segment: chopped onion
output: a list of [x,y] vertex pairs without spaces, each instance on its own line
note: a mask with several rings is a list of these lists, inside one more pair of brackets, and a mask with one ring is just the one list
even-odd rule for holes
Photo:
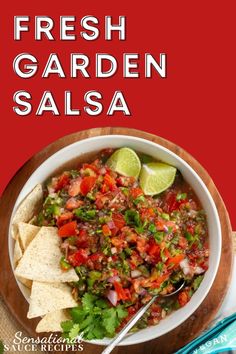
[[163,228],[165,232],[168,232],[168,228],[167,225],[163,225]]
[[110,301],[113,306],[116,306],[118,300],[118,296],[116,292],[117,291],[111,290],[110,289],[107,295],[108,300]]
[[131,273],[131,277],[134,278],[139,277],[142,273],[138,270],[132,270]]
[[111,249],[111,253],[114,254],[118,253],[117,252],[117,248],[116,247],[112,247]]
[[143,296],[147,294],[147,290],[143,288],[140,288],[138,294],[139,292],[139,295]]
[[116,281],[120,282],[118,281],[120,281],[120,277],[116,275],[115,276],[109,277],[108,280],[109,283],[114,283]]
[[204,273],[204,269],[198,266],[197,266],[195,270],[195,274],[200,274]]
[[106,169],[107,168],[103,167],[101,169],[100,167],[99,173],[103,175],[106,174]]
[[186,275],[191,274],[191,270],[192,270],[190,265],[189,264],[188,260],[187,259],[186,257],[185,259],[184,259],[180,262],[180,266],[183,271],[184,274]]
[[108,222],[107,223],[107,224],[110,229],[114,229],[115,227],[115,225],[113,221],[112,220]]

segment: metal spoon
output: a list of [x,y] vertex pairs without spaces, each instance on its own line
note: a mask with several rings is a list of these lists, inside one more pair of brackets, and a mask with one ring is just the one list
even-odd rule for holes
[[[140,308],[138,312],[133,316],[123,328],[117,335],[104,350],[101,354],[109,354],[115,347],[124,337],[135,324],[155,301],[160,295],[159,294],[154,296],[153,296],[151,300],[146,304]],[[182,281],[180,285],[174,292],[165,295],[161,295],[164,297],[168,297],[173,295],[179,292],[183,287],[186,281]]]

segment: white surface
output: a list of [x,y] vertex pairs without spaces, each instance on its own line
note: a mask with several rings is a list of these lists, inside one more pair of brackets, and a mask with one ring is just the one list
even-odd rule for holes
[[[156,326],[152,326],[135,333],[128,336],[122,341],[121,345],[129,345],[147,341],[160,336],[172,330],[186,320],[199,306],[206,296],[214,280],[219,265],[221,250],[221,232],[220,223],[216,207],[212,198],[208,190],[203,182],[194,170],[183,160],[178,156],[169,150],[157,144],[144,139],[121,135],[109,135],[86,139],[70,145],[62,149],[53,155],[48,159],[33,173],[25,184],[17,200],[13,211],[13,215],[17,207],[25,196],[30,192],[37,183],[44,182],[56,168],[68,161],[84,153],[98,151],[104,148],[111,147],[116,148],[126,146],[147,154],[177,167],[181,172],[185,180],[192,186],[199,198],[206,212],[209,232],[210,249],[211,253],[209,261],[209,267],[199,288],[188,304],[164,319]],[[9,251],[11,262],[13,257],[13,241],[9,232]],[[25,287],[20,283],[17,283],[28,302],[29,300],[29,293]],[[95,343],[102,345],[110,343],[109,339],[92,341]]]

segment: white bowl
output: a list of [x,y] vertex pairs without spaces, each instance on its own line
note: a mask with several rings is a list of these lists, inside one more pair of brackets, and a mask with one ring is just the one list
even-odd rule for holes
[[[58,151],[41,164],[34,172],[27,181],[21,191],[16,201],[12,215],[20,203],[24,198],[33,188],[37,183],[44,182],[52,173],[56,169],[68,161],[82,154],[97,151],[108,147],[117,148],[127,146],[177,167],[180,171],[187,182],[192,186],[206,212],[209,232],[210,255],[209,262],[209,267],[200,286],[187,305],[168,316],[155,326],[151,326],[133,334],[131,334],[124,338],[120,345],[129,345],[147,341],[161,336],[177,327],[187,319],[199,306],[203,302],[211,287],[217,273],[221,254],[221,230],[219,218],[215,204],[207,188],[204,183],[195,171],[181,158],[169,150],[160,145],[141,138],[122,135],[108,135],[85,139],[74,143]],[[11,263],[13,265],[13,249],[14,243],[9,232],[9,251]],[[18,286],[29,303],[29,290],[18,281]],[[105,339],[101,340],[94,340],[90,343],[105,345],[109,343],[111,339]]]

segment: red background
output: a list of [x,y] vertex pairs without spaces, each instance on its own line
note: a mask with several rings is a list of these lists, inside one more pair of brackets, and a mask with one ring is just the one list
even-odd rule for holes
[[[1,171],[0,190],[1,194],[13,175],[31,156],[56,139],[73,132],[93,127],[108,126],[124,126],[141,129],[161,136],[174,142],[190,152],[208,171],[218,188],[230,213],[233,227],[236,227],[235,178],[233,174],[235,157],[235,131],[234,127],[235,111],[235,48],[235,22],[234,1],[206,1],[190,2],[186,0],[166,2],[156,0],[131,2],[122,0],[116,1],[80,1],[48,2],[38,1],[37,3],[27,0],[23,2],[10,2],[8,8],[1,12],[0,36],[1,40],[0,74],[1,80],[1,137],[0,141],[1,155]],[[69,78],[69,52],[81,52],[91,57],[91,74],[94,75],[94,65],[95,53],[108,53],[117,57],[121,64],[122,53],[140,53],[140,79],[122,79],[122,66],[120,73],[109,79],[101,79]],[[63,104],[64,90],[72,90],[74,105],[83,110],[83,97],[86,92],[93,89],[103,93],[104,113],[97,117],[91,117],[84,113],[79,117],[63,117]],[[168,54],[168,79],[161,79],[157,74],[151,79],[143,79],[143,59],[145,51],[151,53],[158,59],[160,51]],[[17,77],[12,70],[12,61],[20,52],[28,52],[36,56],[39,62],[39,73],[33,78],[25,80]],[[119,14],[127,16],[127,41],[118,41],[117,36],[112,42],[104,41],[104,15],[112,15],[117,22]],[[34,42],[34,15],[52,16],[56,25],[54,33],[57,40],[53,42],[44,39],[40,42]],[[31,92],[34,110],[31,115],[23,117],[16,115],[12,109],[14,92],[22,89]],[[95,41],[87,42],[79,36],[80,20],[84,15],[93,15],[99,18],[100,37]],[[40,117],[34,114],[44,90],[52,90],[62,115],[57,117],[47,114]],[[62,42],[58,39],[60,15],[76,15],[78,40]],[[50,52],[58,53],[68,78],[63,79],[51,76],[49,80],[40,78]],[[123,90],[132,114],[131,118],[117,113],[112,117],[105,114],[115,90]],[[30,33],[23,33],[23,41],[13,41],[13,15],[31,15]]]

